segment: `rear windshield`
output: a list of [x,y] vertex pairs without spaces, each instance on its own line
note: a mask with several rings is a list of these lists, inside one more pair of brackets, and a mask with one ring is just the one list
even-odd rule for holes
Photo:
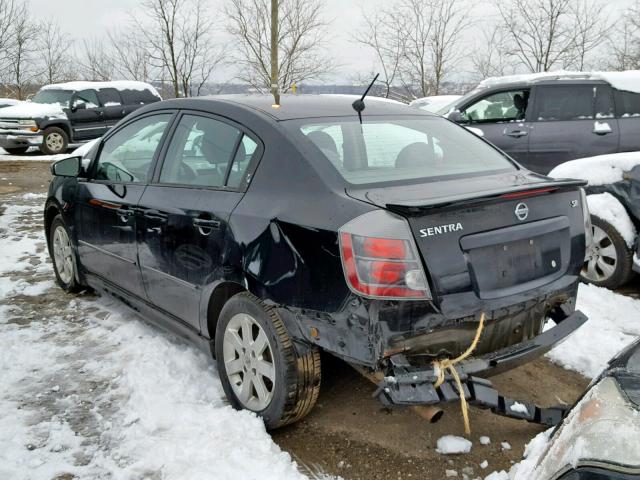
[[399,118],[381,117],[365,117],[361,126],[357,118],[351,119],[307,119],[295,122],[293,128],[315,146],[349,184],[371,184],[389,182],[420,180],[453,176],[516,170],[515,165],[499,152],[463,128],[441,118],[424,116]]

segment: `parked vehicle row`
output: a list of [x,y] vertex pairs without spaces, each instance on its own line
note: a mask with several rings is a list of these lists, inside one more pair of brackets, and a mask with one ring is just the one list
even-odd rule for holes
[[[382,375],[388,383],[381,393],[383,402],[402,405],[440,402],[433,385],[435,359],[455,357],[468,348],[481,324],[481,311],[487,319],[471,363],[459,371],[490,375],[539,356],[580,326],[587,318],[574,308],[579,276],[585,255],[585,231],[589,222],[581,181],[550,179],[530,172],[475,135],[441,117],[391,102],[368,101],[360,120],[349,99],[312,96],[284,96],[278,109],[266,95],[168,100],[143,107],[110,131],[89,150],[86,168],[76,156],[55,163],[45,211],[45,229],[59,285],[69,292],[89,286],[115,295],[146,316],[198,342],[214,353],[225,391],[233,406],[258,412],[270,429],[296,421],[312,410],[321,381],[320,349]],[[548,317],[559,325],[542,333]]]
[[117,81],[113,82],[73,82],[43,86],[29,102],[22,102],[0,109],[0,147],[11,154],[21,154],[27,151],[29,147],[38,147],[43,153],[50,154],[64,153],[70,143],[79,143],[100,137],[127,115],[142,106],[159,101],[161,97],[151,85],[142,82]]

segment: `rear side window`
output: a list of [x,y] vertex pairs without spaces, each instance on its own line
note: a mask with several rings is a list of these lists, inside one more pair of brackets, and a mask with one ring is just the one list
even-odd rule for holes
[[112,106],[118,106],[122,104],[122,101],[119,93],[116,89],[112,88],[107,88],[99,90],[98,95],[101,101],[103,106],[107,107]]
[[597,90],[594,85],[568,85],[566,86],[543,86],[537,87],[535,100],[537,111],[535,116],[537,121],[564,121],[594,119],[594,102]]
[[165,157],[160,176],[160,183],[178,184],[211,187],[224,187],[228,168],[241,136],[241,132],[236,128],[223,122],[211,118],[194,115],[183,115],[174,133]]
[[95,178],[99,180],[129,183],[144,183],[148,181],[153,160],[163,135],[171,118],[171,114],[160,114],[142,118],[129,124],[112,135],[104,142],[99,155]]
[[129,105],[139,105],[144,104],[151,103],[161,100],[150,91],[148,90],[142,90],[124,89],[120,91],[120,95],[124,104]]
[[244,135],[239,145],[230,170],[228,179],[227,186],[233,188],[239,188],[243,182],[247,180],[246,175],[248,168],[256,154],[258,146],[256,142],[246,135]]
[[410,180],[427,180],[458,175],[466,175],[515,170],[515,166],[499,152],[466,130],[439,117],[402,118],[366,119],[362,125],[355,119],[332,121],[324,119],[285,122],[287,127],[297,129],[299,134],[312,143],[328,162],[333,165],[344,179],[350,184],[368,184]]
[[629,92],[616,90],[615,94],[616,98],[616,104],[619,118],[640,117],[640,94]]

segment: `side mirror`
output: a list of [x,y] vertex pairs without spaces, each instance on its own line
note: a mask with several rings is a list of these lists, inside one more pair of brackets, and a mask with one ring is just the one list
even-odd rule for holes
[[51,171],[54,176],[71,177],[78,177],[82,170],[82,165],[81,163],[82,157],[78,156],[73,157],[69,157],[58,161],[54,163],[51,167]]
[[456,123],[460,123],[463,122],[463,118],[461,113],[459,110],[455,109],[456,110],[451,110],[446,116],[448,119]]

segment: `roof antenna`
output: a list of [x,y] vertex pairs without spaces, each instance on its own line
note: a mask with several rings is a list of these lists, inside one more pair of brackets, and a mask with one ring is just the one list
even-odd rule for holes
[[372,81],[367,88],[360,99],[355,100],[352,104],[353,109],[358,113],[360,124],[362,124],[362,112],[365,108],[364,100],[367,95],[379,76],[379,73],[375,75]]

